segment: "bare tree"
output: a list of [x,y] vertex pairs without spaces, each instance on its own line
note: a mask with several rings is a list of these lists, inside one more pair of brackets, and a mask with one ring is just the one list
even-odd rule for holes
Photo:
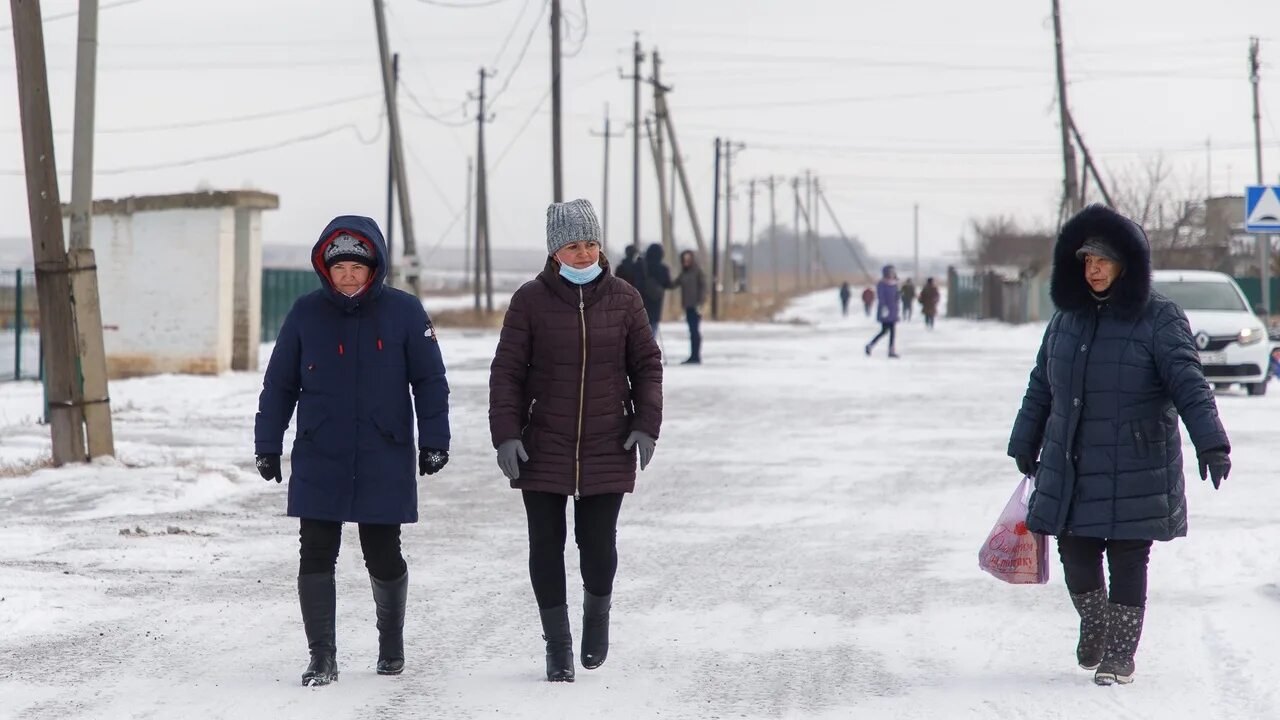
[[976,267],[986,268],[997,267],[1015,267],[1028,274],[1033,274],[1051,263],[1054,238],[1052,234],[1044,230],[1021,228],[1016,220],[1006,215],[972,220],[973,243],[962,240],[962,253],[968,263]]

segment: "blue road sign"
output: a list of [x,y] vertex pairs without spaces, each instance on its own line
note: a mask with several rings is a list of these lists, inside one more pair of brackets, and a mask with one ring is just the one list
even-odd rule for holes
[[1245,214],[1245,231],[1252,233],[1280,233],[1280,186],[1247,186],[1246,191]]

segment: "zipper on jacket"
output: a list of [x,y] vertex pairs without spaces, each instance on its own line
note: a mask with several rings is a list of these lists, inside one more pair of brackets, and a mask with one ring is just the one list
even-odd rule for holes
[[522,429],[522,433],[529,428],[532,422],[534,408],[538,399],[532,398],[527,413],[527,419]]
[[581,455],[582,431],[584,416],[585,394],[585,379],[587,364],[587,336],[585,320],[585,307],[583,291],[579,286],[579,305],[582,351],[582,359],[580,379],[579,410],[577,429],[577,440],[575,450],[575,500],[580,499],[581,473]]

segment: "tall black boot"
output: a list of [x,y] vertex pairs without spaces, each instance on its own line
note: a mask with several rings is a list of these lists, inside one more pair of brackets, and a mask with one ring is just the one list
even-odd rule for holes
[[1106,649],[1101,662],[1095,673],[1095,683],[1100,685],[1127,684],[1132,683],[1135,669],[1134,659],[1142,630],[1145,608],[1111,603],[1108,608],[1107,639]]
[[408,586],[407,571],[400,578],[390,581],[383,581],[370,576],[376,610],[377,624],[379,635],[379,655],[377,665],[377,673],[381,675],[399,675],[404,669],[403,630]]
[[584,590],[584,605],[581,654],[582,665],[587,669],[599,668],[606,660],[609,643],[609,616],[611,605],[611,595],[598,596]]
[[1098,667],[1103,657],[1107,642],[1107,625],[1108,607],[1107,592],[1104,587],[1090,592],[1078,594],[1069,594],[1080,617],[1079,638],[1077,648],[1077,659],[1080,667],[1092,671]]
[[543,631],[543,638],[546,642],[546,671],[548,682],[573,682],[575,678],[575,671],[567,604],[552,608],[539,609]]
[[304,686],[322,686],[338,680],[338,669],[336,661],[335,627],[336,595],[334,577],[332,573],[301,574],[298,578],[299,601],[310,652],[310,663],[301,680]]

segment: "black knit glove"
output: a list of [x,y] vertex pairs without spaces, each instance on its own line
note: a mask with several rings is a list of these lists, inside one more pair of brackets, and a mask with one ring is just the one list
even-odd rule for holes
[[1018,470],[1025,476],[1034,477],[1038,469],[1038,463],[1028,456],[1023,455],[1019,455],[1014,458]]
[[447,464],[449,457],[448,451],[429,448],[420,448],[418,464],[420,475],[433,475],[438,472]]
[[1227,477],[1231,468],[1231,463],[1227,452],[1220,450],[1214,450],[1201,453],[1198,457],[1200,474],[1202,481],[1208,478],[1211,479],[1214,488],[1219,489],[1221,481]]
[[257,454],[255,457],[255,465],[263,479],[269,481],[274,479],[278,483],[282,483],[281,464],[281,456],[277,454]]

